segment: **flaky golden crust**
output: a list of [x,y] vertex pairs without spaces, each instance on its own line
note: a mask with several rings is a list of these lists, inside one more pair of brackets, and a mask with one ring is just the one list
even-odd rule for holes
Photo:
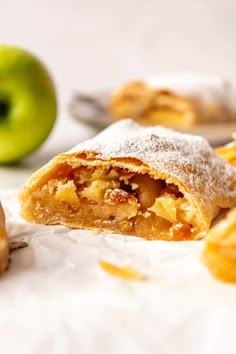
[[211,274],[222,281],[236,283],[236,208],[234,208],[216,225],[211,229],[206,238],[203,251],[201,256],[203,262],[207,267]]
[[230,164],[233,166],[236,166],[236,133],[233,133],[233,141],[223,146],[221,146],[215,149],[215,152]]
[[5,225],[5,216],[0,202],[0,274],[4,272],[8,268],[9,260],[9,247],[8,238]]
[[[94,138],[79,145],[67,153],[57,156],[45,166],[34,174],[23,188],[20,194],[21,212],[23,217],[30,221],[39,222],[32,215],[30,207],[34,201],[33,194],[51,179],[68,176],[72,170],[81,166],[110,166],[120,167],[139,174],[147,174],[156,179],[160,179],[166,182],[175,184],[188,200],[195,215],[195,226],[198,230],[198,238],[204,236],[208,230],[213,219],[221,208],[230,208],[236,205],[236,173],[231,167],[215,154],[205,139],[184,134],[177,133],[170,130],[158,127],[144,128],[130,121],[126,120],[115,124]],[[74,226],[68,222],[67,226]]]

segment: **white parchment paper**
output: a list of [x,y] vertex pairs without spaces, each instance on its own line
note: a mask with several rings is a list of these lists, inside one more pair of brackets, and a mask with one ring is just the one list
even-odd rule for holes
[[[73,230],[64,227],[35,225],[28,224],[18,216],[17,191],[0,191],[0,196],[7,218],[7,226],[12,240],[23,239],[30,243],[28,247],[11,253],[11,268],[0,280],[0,354],[95,354],[150,354],[154,353],[209,354],[235,353],[236,309],[236,286],[224,284],[211,277],[199,259],[203,242],[178,242],[146,241],[138,238],[104,234],[96,235],[89,231]],[[101,259],[120,265],[130,264],[148,276],[147,280],[138,282],[122,280],[104,273],[97,263]]]

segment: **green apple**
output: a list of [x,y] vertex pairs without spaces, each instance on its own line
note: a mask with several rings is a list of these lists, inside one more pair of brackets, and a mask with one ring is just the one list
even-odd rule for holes
[[15,162],[28,155],[39,147],[47,137],[52,129],[56,118],[57,108],[56,94],[53,82],[49,73],[40,60],[26,50],[12,46],[0,45],[0,164]]

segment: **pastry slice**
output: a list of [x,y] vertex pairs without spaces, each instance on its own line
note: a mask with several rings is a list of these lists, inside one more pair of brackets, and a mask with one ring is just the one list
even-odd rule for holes
[[140,236],[147,239],[180,240],[198,239],[204,236],[208,230],[212,221],[221,210],[236,205],[236,173],[233,168],[222,159],[217,156],[204,138],[178,133],[162,127],[143,127],[129,120],[123,120],[112,125],[92,139],[78,145],[70,151],[57,156],[32,176],[23,188],[20,194],[21,213],[24,218],[31,222],[47,224],[61,224],[76,228],[85,228]]
[[215,149],[215,152],[229,163],[234,166],[236,166],[236,133],[234,133],[233,136],[233,141],[223,146],[219,147]]
[[187,128],[193,125],[196,119],[194,109],[192,103],[186,98],[172,91],[164,89],[155,89],[142,82],[132,82],[125,85],[111,98],[110,107],[110,112],[114,121],[126,118],[131,118],[141,124],[149,126],[162,125],[169,127],[175,127]]
[[217,278],[224,281],[229,282],[236,282],[236,208],[235,208],[229,212],[225,218],[214,227],[210,231],[206,238],[206,240],[202,256],[202,260],[212,274]]
[[9,246],[7,233],[5,225],[5,216],[0,202],[0,274],[4,272],[8,267],[9,259]]

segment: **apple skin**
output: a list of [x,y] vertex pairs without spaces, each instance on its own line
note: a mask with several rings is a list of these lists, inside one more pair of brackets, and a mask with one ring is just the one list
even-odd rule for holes
[[30,154],[40,146],[48,136],[55,122],[57,113],[57,102],[55,88],[50,74],[40,60],[26,50],[12,46],[0,45],[0,164],[6,164],[15,162]]

